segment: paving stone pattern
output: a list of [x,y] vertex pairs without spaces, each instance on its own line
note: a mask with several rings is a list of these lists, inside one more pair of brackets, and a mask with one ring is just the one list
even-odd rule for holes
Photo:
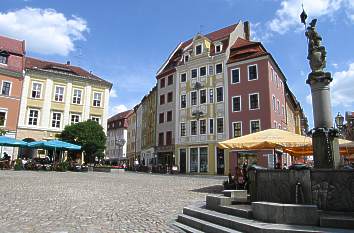
[[221,184],[223,179],[187,176],[157,175],[128,172],[118,174],[106,173],[43,172],[21,171],[0,171],[0,232],[37,232],[54,232],[58,233],[75,232],[101,233],[116,232],[179,232],[171,226],[172,222],[185,206],[197,201],[205,200],[206,193],[201,190],[209,190],[207,187]]

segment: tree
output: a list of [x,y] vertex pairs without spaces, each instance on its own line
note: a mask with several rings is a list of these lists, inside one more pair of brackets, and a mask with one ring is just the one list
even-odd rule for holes
[[95,161],[95,157],[102,157],[106,142],[106,136],[104,132],[103,127],[95,121],[89,120],[84,122],[80,122],[76,124],[66,126],[59,136],[60,139],[71,143],[81,145],[82,149],[85,153],[85,157],[84,158],[85,162],[91,163]]
[[2,136],[6,135],[7,131],[4,129],[0,128],[0,136]]

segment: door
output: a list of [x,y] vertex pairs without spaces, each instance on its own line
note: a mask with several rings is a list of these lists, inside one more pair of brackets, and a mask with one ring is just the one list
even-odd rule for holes
[[224,169],[225,165],[224,158],[224,150],[222,149],[217,148],[217,174],[220,175],[224,175]]
[[186,173],[186,149],[180,149],[180,173]]

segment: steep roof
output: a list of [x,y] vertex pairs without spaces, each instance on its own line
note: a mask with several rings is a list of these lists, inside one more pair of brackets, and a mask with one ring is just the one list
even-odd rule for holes
[[50,61],[46,61],[42,60],[36,58],[26,57],[25,68],[28,69],[35,69],[46,70],[44,71],[59,73],[69,75],[79,76],[83,78],[86,78],[90,80],[106,83],[104,84],[111,86],[113,85],[109,82],[104,80],[93,74],[92,73],[85,70],[80,67],[74,66],[68,64],[64,64]]
[[25,42],[3,36],[0,36],[0,50],[4,50],[9,52],[10,53],[18,54],[23,56],[25,53]]
[[247,40],[239,37],[231,47],[230,50],[230,57],[227,63],[231,63],[240,61],[254,58],[262,56],[267,55],[269,54],[260,42],[256,42]]
[[133,112],[133,110],[126,110],[128,111],[121,112],[113,116],[108,119],[108,122],[110,122],[114,121],[128,118]]

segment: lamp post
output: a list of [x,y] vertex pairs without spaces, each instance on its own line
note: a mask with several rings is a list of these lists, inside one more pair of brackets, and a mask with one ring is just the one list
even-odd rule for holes
[[342,132],[346,132],[342,129],[344,129],[344,118],[340,113],[339,111],[337,115],[335,118],[335,124],[339,131],[339,134],[344,137],[346,136],[342,134],[344,133]]
[[317,19],[312,20],[307,28],[306,21],[307,15],[303,9],[303,11],[300,16],[302,22],[305,26],[306,31],[305,33],[308,43],[308,54],[307,58],[311,69],[311,73],[309,73],[306,83],[310,85],[311,91],[313,109],[314,123],[314,129],[311,130],[312,138],[314,161],[315,168],[338,168],[340,162],[338,140],[338,130],[333,127],[330,93],[330,84],[333,79],[330,72],[325,72],[324,70],[326,66],[326,52],[325,47],[321,45],[322,41],[322,37],[317,32],[316,27]]

